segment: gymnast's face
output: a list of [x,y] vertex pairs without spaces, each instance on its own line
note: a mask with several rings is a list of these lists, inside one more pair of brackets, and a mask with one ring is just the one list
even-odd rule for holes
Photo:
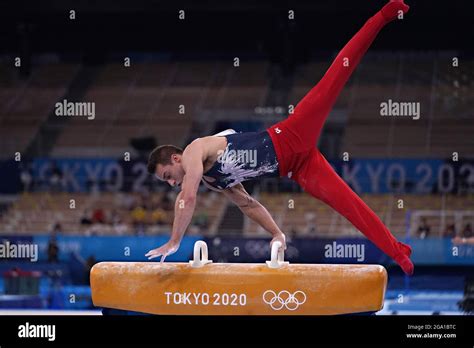
[[185,174],[181,161],[181,154],[172,154],[171,157],[171,164],[161,165],[163,164],[158,164],[156,168],[156,172],[155,173],[158,179],[168,182],[169,185],[173,187],[181,185]]

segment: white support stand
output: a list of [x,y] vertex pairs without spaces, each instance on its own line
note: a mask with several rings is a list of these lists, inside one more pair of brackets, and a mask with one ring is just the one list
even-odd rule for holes
[[289,262],[285,261],[284,260],[284,250],[283,250],[281,242],[277,241],[272,244],[271,253],[271,260],[269,261],[265,261],[268,266],[268,267],[273,269],[280,268],[289,264]]
[[209,263],[212,263],[212,260],[208,260],[208,249],[207,244],[203,241],[197,241],[194,246],[194,256],[193,260],[189,261],[189,262],[193,268],[199,268]]

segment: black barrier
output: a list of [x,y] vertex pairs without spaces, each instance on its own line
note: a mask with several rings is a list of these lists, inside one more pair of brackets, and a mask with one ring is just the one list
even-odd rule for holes
[[[458,345],[472,344],[474,321],[474,316],[433,316],[429,317],[417,316],[356,316],[310,317],[239,317],[227,316],[223,317],[139,316],[97,317],[36,317],[17,316],[13,317],[0,317],[0,325],[2,329],[1,345],[7,347],[11,344],[31,345],[66,344],[83,344],[87,343],[106,344],[129,344],[133,346],[152,342],[156,347],[166,344],[191,344],[195,343],[206,344],[263,344],[278,343],[291,345],[309,343],[316,347],[322,344],[374,344],[381,346],[388,344],[408,344],[416,346],[431,346],[442,345],[452,347]],[[53,326],[43,327],[44,338],[31,337],[35,332],[35,325],[54,325],[54,341],[53,336]],[[25,328],[31,333],[26,334]]]
[[[368,240],[363,238],[315,238],[317,237],[297,238],[287,237],[287,249],[285,252],[285,259],[290,262],[307,263],[368,264],[383,264],[387,265],[391,263],[390,259]],[[242,238],[242,236],[228,237],[222,237],[204,238],[209,247],[209,257],[216,262],[221,262],[262,263],[269,259],[270,251],[270,238]]]

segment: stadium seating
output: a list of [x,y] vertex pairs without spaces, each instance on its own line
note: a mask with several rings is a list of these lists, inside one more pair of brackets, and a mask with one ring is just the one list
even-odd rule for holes
[[[262,193],[258,199],[270,212],[283,231],[291,235],[323,237],[332,236],[338,237],[345,236],[362,236],[353,225],[342,216],[322,202],[315,199],[306,193],[276,194]],[[365,194],[360,197],[368,204],[395,235],[402,238],[407,236],[407,226],[406,215],[409,210],[440,210],[445,209],[450,210],[470,211],[474,210],[474,195],[462,196],[448,195],[444,196],[438,195],[416,195],[402,194],[398,195],[382,194]],[[441,217],[430,217],[426,219],[432,228],[431,237],[441,237],[446,226],[441,226]],[[267,234],[259,226],[247,219],[245,226],[245,234],[250,236]],[[399,198],[404,200],[404,209],[399,209],[397,205]],[[444,224],[453,223],[448,217]],[[312,212],[316,215],[312,218],[307,214]],[[309,229],[314,223],[315,231]]]
[[[46,193],[38,192],[34,193],[24,193],[0,219],[0,234],[46,234],[51,232],[56,222],[62,226],[59,233],[67,235],[95,234],[100,235],[115,235],[120,234],[115,227],[108,223],[92,227],[88,225],[81,225],[80,221],[84,211],[99,208],[104,210],[106,215],[110,215],[112,211],[116,211],[127,228],[122,233],[133,234],[134,230],[130,210],[126,202],[133,198],[133,194],[111,193],[103,193],[97,195],[82,193]],[[204,212],[207,216],[209,221],[208,234],[216,233],[217,225],[225,207],[224,197],[213,192],[206,192],[198,195],[196,210],[196,216]],[[172,211],[167,214],[167,222],[161,229],[157,229],[152,225],[147,229],[148,233],[170,232],[173,215]],[[160,198],[163,194],[158,192],[149,198],[150,202]],[[75,209],[70,209],[70,199],[75,199]],[[151,211],[146,214],[148,220]]]
[[70,82],[78,69],[78,64],[52,63],[38,65],[32,68],[32,74],[26,79],[21,79],[18,74],[18,69],[1,64],[0,69],[0,146],[0,158],[12,158],[15,152],[23,153],[36,134],[39,128],[46,119],[49,113],[54,109],[54,105],[65,93]]

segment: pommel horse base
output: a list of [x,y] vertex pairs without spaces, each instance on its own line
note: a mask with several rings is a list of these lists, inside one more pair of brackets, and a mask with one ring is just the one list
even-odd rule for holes
[[91,279],[92,299],[95,306],[162,315],[330,315],[380,311],[383,305],[387,281],[387,273],[384,267],[379,265],[335,265],[313,264],[290,264],[284,261],[283,251],[277,251],[281,245],[278,241],[272,245],[271,260],[267,264],[213,263],[208,258],[207,245],[202,241],[197,241],[194,248],[194,259],[188,263],[116,262],[100,262],[91,269]]

